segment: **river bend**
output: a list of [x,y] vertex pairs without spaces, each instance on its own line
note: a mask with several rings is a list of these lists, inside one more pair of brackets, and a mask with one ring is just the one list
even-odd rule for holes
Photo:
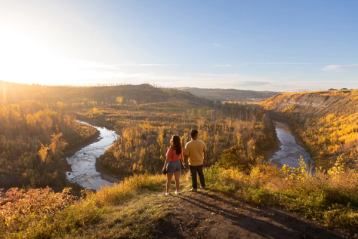
[[112,184],[112,183],[104,179],[103,178],[96,168],[96,159],[102,155],[114,142],[118,137],[115,131],[110,130],[104,127],[98,127],[82,121],[78,121],[79,123],[89,125],[95,128],[100,132],[99,137],[97,141],[86,146],[82,148],[73,155],[67,158],[67,161],[71,167],[71,171],[66,172],[67,178],[70,181],[78,184],[84,188],[88,189],[97,190],[104,186],[108,186]]

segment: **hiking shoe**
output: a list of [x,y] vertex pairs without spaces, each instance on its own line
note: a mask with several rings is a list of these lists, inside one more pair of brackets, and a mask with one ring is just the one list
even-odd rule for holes
[[179,193],[180,192],[176,190],[175,193],[175,195],[178,195]]
[[170,194],[167,192],[165,192],[165,196],[168,196]]
[[189,190],[191,191],[189,192],[197,192],[197,189],[193,188]]

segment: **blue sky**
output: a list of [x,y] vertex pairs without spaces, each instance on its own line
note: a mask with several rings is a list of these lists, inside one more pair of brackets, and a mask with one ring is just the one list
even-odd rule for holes
[[358,1],[319,0],[301,1],[260,0],[234,1],[152,1],[148,0],[108,1],[13,1],[0,1],[0,51],[7,53],[0,56],[0,79],[31,83],[52,84],[82,84],[86,85],[124,83],[149,83],[166,87],[193,86],[197,87],[292,91],[297,90],[336,88],[358,88]]

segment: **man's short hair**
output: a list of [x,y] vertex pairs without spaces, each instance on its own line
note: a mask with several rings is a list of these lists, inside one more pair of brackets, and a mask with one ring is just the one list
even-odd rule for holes
[[192,130],[191,131],[191,138],[196,139],[198,135],[198,130],[194,129]]

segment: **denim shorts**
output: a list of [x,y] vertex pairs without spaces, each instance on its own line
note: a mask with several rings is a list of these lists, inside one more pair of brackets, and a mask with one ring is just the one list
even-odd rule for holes
[[177,172],[180,172],[181,170],[181,165],[180,160],[175,160],[177,161],[170,161],[167,166],[167,173],[171,173],[170,174]]

